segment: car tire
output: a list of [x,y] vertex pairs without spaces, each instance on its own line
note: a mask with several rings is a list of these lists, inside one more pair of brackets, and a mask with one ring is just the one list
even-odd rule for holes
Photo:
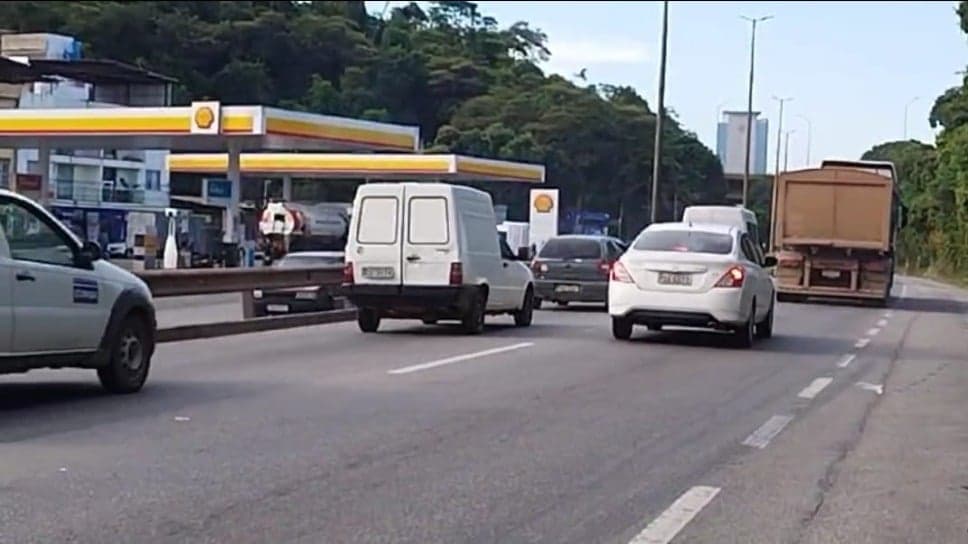
[[651,325],[647,325],[648,330],[654,332],[658,332],[662,331],[662,327],[661,325],[649,324]]
[[612,331],[613,337],[617,340],[628,340],[631,338],[633,330],[633,325],[632,321],[626,318],[616,317],[612,317]]
[[520,327],[529,327],[532,323],[533,319],[534,301],[533,290],[529,287],[526,291],[522,305],[522,308],[513,314],[515,326]]
[[462,318],[462,329],[466,335],[476,335],[482,333],[484,329],[484,325],[487,299],[486,293],[482,290],[475,295],[467,311]]
[[438,321],[437,319],[429,318],[424,318],[423,320],[422,318],[422,323],[429,326],[431,325],[435,325],[439,322]]
[[754,342],[755,332],[755,316],[756,306],[754,301],[750,312],[750,316],[747,322],[733,331],[733,337],[736,347],[743,349],[751,348]]
[[556,304],[561,308],[565,308],[569,306],[569,302],[567,301],[557,301]]
[[115,337],[111,342],[108,365],[97,370],[98,377],[103,387],[108,391],[115,394],[130,394],[140,391],[147,379],[150,367],[150,361],[152,349],[148,327],[144,320],[136,315],[128,315],[122,322]]
[[757,324],[755,333],[757,339],[768,339],[773,336],[775,303],[771,304],[771,305],[767,315],[761,323]]
[[534,304],[533,308],[536,310],[540,310],[542,308],[543,300],[539,297],[534,297]]
[[357,320],[360,331],[364,333],[375,333],[379,328],[381,319],[376,310],[369,308],[362,308],[358,310],[358,315]]

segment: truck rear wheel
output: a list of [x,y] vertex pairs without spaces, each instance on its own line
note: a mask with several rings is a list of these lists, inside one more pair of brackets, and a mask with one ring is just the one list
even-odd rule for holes
[[357,318],[359,329],[365,333],[374,333],[378,330],[381,320],[380,316],[374,309],[368,308],[362,308],[358,310],[358,318]]
[[116,336],[112,341],[111,345],[108,365],[97,370],[98,377],[102,385],[107,391],[117,394],[130,394],[140,391],[146,381],[150,367],[151,347],[151,340],[145,322],[136,315],[129,315],[123,320]]
[[462,329],[466,334],[475,335],[482,333],[484,329],[487,296],[485,291],[481,290],[474,297],[467,311],[462,318]]

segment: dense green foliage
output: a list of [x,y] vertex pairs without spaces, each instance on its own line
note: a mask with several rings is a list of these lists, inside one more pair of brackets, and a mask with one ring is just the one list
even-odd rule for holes
[[[863,159],[893,161],[898,170],[903,198],[908,209],[908,222],[902,232],[900,246],[902,263],[918,270],[927,270],[968,279],[968,75],[960,86],[947,90],[936,100],[929,119],[932,126],[943,128],[934,146],[914,141],[900,141],[881,144],[864,153]],[[962,30],[968,35],[968,1],[962,0],[957,10]]]
[[[655,116],[646,102],[629,87],[578,86],[560,77],[545,75],[538,65],[549,56],[545,35],[521,21],[504,28],[469,1],[432,2],[426,11],[413,4],[382,14],[368,14],[363,2],[226,2],[210,1],[108,2],[0,2],[1,25],[14,31],[46,31],[73,35],[85,42],[87,56],[132,62],[178,78],[177,101],[208,98],[230,103],[262,103],[317,112],[420,125],[427,149],[546,163],[550,184],[561,188],[564,205],[579,205],[624,216],[625,234],[634,233],[647,219]],[[673,203],[720,202],[726,191],[721,169],[715,155],[671,117],[663,156],[662,217],[671,218]],[[511,200],[514,216],[526,214],[526,189],[506,187],[497,191],[499,199]]]

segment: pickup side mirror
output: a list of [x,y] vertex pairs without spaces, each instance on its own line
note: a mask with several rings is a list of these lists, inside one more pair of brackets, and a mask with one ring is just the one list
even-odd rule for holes
[[766,268],[771,268],[777,266],[778,262],[777,258],[776,257],[771,255],[772,256],[765,256],[763,266]]
[[532,256],[531,255],[531,251],[529,247],[520,247],[517,252],[517,256],[518,260],[523,261],[530,261]]
[[103,253],[100,246],[97,242],[89,241],[84,243],[77,255],[76,260],[77,266],[84,268],[90,268],[93,263],[103,258]]

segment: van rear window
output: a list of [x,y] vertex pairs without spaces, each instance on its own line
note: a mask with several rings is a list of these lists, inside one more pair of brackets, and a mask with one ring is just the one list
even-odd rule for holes
[[733,236],[726,234],[689,230],[661,230],[643,233],[634,244],[633,249],[643,251],[670,251],[696,253],[729,254],[733,246]]
[[449,243],[449,225],[446,199],[439,197],[412,197],[409,201],[409,207],[408,214],[409,218],[408,239],[409,243],[417,245],[444,245]]
[[357,243],[365,244],[391,245],[396,243],[398,230],[398,200],[394,197],[364,197],[361,202],[357,230]]

